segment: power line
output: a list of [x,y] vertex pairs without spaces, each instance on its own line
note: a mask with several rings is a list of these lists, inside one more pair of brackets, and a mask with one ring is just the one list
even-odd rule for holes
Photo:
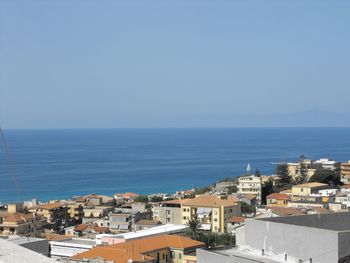
[[18,183],[16,173],[17,175],[15,164],[10,153],[10,151],[7,143],[5,137],[4,133],[0,125],[0,129],[1,139],[4,146],[4,150],[6,158],[5,158],[9,166],[11,171],[12,179],[15,185],[17,196],[18,197],[19,197],[21,193],[20,188]]

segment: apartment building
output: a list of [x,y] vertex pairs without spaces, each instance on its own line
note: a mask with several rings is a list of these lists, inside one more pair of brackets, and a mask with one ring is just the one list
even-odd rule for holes
[[350,184],[350,159],[348,162],[342,163],[341,164],[341,181],[345,184]]
[[44,227],[47,225],[47,220],[41,216],[35,215],[31,213],[18,213],[0,212],[0,235],[4,236],[15,235],[24,236],[39,237],[43,231]]
[[127,232],[131,230],[132,228],[132,218],[131,214],[127,214],[118,213],[114,214],[110,214],[109,217],[109,227],[112,233],[113,232]]
[[252,175],[248,175],[246,176],[242,176],[238,178],[238,191],[237,193],[241,195],[255,195],[257,200],[257,203],[260,204],[261,202],[261,192],[262,184],[261,177],[256,176]]
[[196,219],[200,221],[201,227],[202,229],[214,232],[225,232],[226,228],[226,220],[231,217],[241,215],[241,210],[240,203],[235,201],[232,199],[227,199],[227,196],[205,195],[200,195],[192,199],[184,199],[161,202],[158,207],[153,208],[154,216],[153,220],[159,221],[165,224],[169,223],[174,224],[187,224],[191,220]]
[[317,194],[319,190],[325,189],[329,188],[329,185],[323,183],[313,182],[309,182],[311,183],[307,183],[296,185],[295,184],[292,188],[292,195],[295,196],[308,196],[312,194]]
[[48,227],[57,230],[64,227],[69,219],[68,208],[65,204],[60,203],[56,202],[57,203],[52,203],[41,205],[27,209],[31,212],[46,218],[48,223]]
[[96,247],[90,250],[72,257],[70,262],[79,263],[89,263],[96,262],[97,259],[104,260],[104,262],[115,262],[122,263],[137,262],[152,263],[156,262],[161,263],[166,263],[170,262],[175,263],[186,263],[186,257],[190,256],[195,259],[195,253],[197,248],[204,247],[204,243],[193,240],[183,236],[175,235],[162,235],[129,241],[113,245]]

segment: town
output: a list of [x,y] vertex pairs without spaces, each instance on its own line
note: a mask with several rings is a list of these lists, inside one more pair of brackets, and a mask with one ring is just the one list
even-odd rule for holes
[[[350,248],[341,245],[342,240],[350,239],[350,162],[340,163],[327,158],[316,160],[310,160],[301,155],[297,162],[283,162],[276,165],[276,172],[272,175],[262,175],[257,169],[254,173],[248,164],[246,175],[226,178],[208,187],[175,192],[175,194],[153,194],[148,196],[130,192],[118,193],[111,197],[94,193],[84,196],[73,197],[69,200],[54,200],[44,203],[34,200],[17,203],[3,204],[0,209],[0,243],[0,252],[6,256],[12,250],[7,246],[16,246],[27,248],[24,254],[33,253],[33,262],[76,262],[182,262],[186,263],[231,262],[348,262],[350,255]],[[306,238],[298,238],[297,244],[292,240],[302,236]]]

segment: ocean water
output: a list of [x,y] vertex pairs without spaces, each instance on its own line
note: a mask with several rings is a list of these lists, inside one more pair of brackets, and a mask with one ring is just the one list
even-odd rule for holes
[[341,161],[350,160],[350,128],[229,128],[225,129],[95,129],[53,130],[6,130],[5,135],[15,166],[20,191],[17,193],[9,165],[6,161],[3,146],[0,147],[0,202],[25,200],[36,198],[43,200],[66,198],[77,195],[96,193],[111,195],[117,192],[132,191],[145,194],[154,193],[172,193],[178,190],[204,186],[227,176],[238,176],[244,173],[248,162],[254,169],[259,169],[262,174],[273,174],[275,167],[274,162],[297,160],[298,156],[302,153],[309,158],[329,157]]

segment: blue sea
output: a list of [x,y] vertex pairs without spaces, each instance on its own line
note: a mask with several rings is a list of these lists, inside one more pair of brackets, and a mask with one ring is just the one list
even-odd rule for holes
[[262,174],[273,174],[275,167],[274,163],[282,161],[296,161],[302,152],[308,158],[328,157],[341,161],[350,160],[350,128],[238,128],[206,129],[110,129],[34,130],[5,130],[5,135],[16,171],[16,175],[20,191],[17,193],[10,166],[6,161],[3,144],[0,153],[0,201],[4,203],[35,198],[42,200],[56,199],[92,193],[112,195],[117,192],[131,191],[144,194],[157,193],[172,193],[178,190],[205,186],[227,176],[235,177],[243,174],[249,162],[253,170],[259,169]]

